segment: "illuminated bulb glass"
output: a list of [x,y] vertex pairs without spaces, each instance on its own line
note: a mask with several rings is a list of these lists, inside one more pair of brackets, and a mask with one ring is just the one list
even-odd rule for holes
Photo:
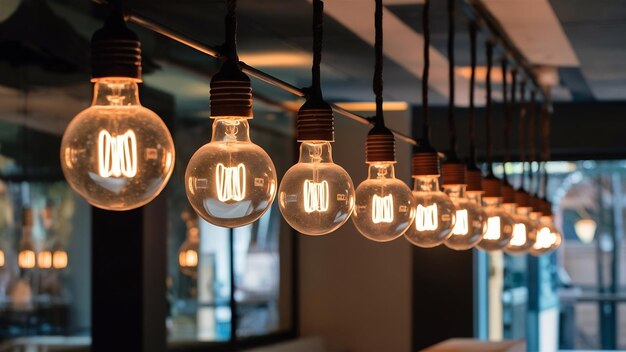
[[[466,198],[466,185],[444,185],[444,191],[452,201],[456,209],[456,219],[455,224],[452,230],[452,235],[443,243],[448,247],[455,250],[466,250],[474,247],[481,239],[486,230],[487,217],[482,207],[476,202]],[[481,194],[477,192],[473,197],[477,197],[480,201]]]
[[186,240],[182,244],[179,249],[178,256],[179,262],[179,266],[182,273],[188,276],[195,277],[197,276],[197,272],[199,261],[199,242],[198,227],[192,227],[188,229]]
[[414,223],[405,234],[405,238],[411,243],[417,246],[427,248],[434,247],[443,243],[452,235],[452,229],[455,223],[456,208],[448,196],[439,190],[439,176],[414,176],[414,188],[412,193],[415,201],[416,210]]
[[5,254],[3,249],[1,247],[0,249],[0,268],[3,267],[4,267],[5,263]]
[[517,207],[515,203],[508,203],[504,205],[504,209],[511,215],[514,221],[513,231],[511,239],[509,243],[505,248],[505,251],[509,254],[516,255],[528,253],[528,252],[533,245],[536,239],[536,224],[529,218],[532,208],[528,207]]
[[352,215],[352,220],[359,233],[371,240],[379,242],[386,242],[396,239],[406,232],[412,222],[415,215],[413,198],[410,188],[403,182],[395,178],[394,162],[377,162],[369,164],[368,178],[357,187],[355,199],[355,209]]
[[167,128],[159,116],[139,103],[137,80],[128,78],[102,78],[95,79],[93,104],[80,113],[71,121],[66,130],[61,143],[61,166],[66,179],[72,188],[93,206],[109,210],[129,210],[145,205],[157,196],[165,186],[173,170],[175,154],[173,141]]
[[501,206],[501,198],[497,197],[484,197],[483,200],[484,207],[483,208],[487,216],[487,229],[482,239],[477,245],[477,247],[485,251],[494,251],[504,249],[509,243],[512,236],[515,223],[513,219]]
[[41,250],[37,255],[37,264],[39,268],[44,269],[50,269],[52,266],[53,259],[53,255],[51,251],[49,250]]
[[68,265],[69,260],[68,259],[68,255],[66,251],[62,249],[58,249],[53,252],[53,257],[52,263],[54,268],[57,269],[63,269],[67,267]]
[[532,255],[539,256],[545,254],[549,252],[557,249],[561,245],[562,241],[562,235],[555,229],[553,224],[553,220],[551,216],[542,216],[539,218],[537,236],[535,244],[532,246],[530,251]]
[[211,224],[230,228],[243,226],[252,223],[261,217],[273,202],[276,192],[276,174],[274,164],[266,152],[259,146],[250,141],[248,118],[235,116],[225,117],[221,116],[214,119],[211,141],[200,148],[191,158],[188,164],[185,175],[187,196],[196,213]]
[[343,225],[351,214],[355,203],[355,193],[353,183],[348,173],[340,166],[333,162],[331,142],[325,141],[306,141],[301,143],[299,161],[286,172],[281,182],[279,192],[279,207],[283,217],[289,225],[302,234],[316,236],[331,233]]
[[35,267],[36,263],[36,254],[32,246],[29,242],[24,242],[21,247],[18,254],[18,267],[25,269],[31,269]]

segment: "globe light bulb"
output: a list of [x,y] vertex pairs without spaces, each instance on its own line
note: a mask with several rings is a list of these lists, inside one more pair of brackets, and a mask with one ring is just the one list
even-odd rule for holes
[[588,218],[584,218],[579,220],[575,224],[575,231],[580,241],[585,244],[590,244],[594,239],[597,227],[597,223],[592,219]]
[[92,79],[94,90],[92,105],[80,113],[70,122],[63,136],[60,155],[62,169],[66,179],[74,190],[93,206],[108,210],[130,210],[144,205],[156,197],[165,186],[173,170],[175,155],[173,142],[167,127],[155,113],[141,105],[138,94],[138,84],[141,80],[141,54],[140,43],[136,35],[125,26],[123,14],[116,8],[107,19],[103,28],[94,33],[91,42]]
[[20,247],[18,255],[18,264],[19,268],[26,269],[31,269],[35,267],[36,263],[36,255],[32,245],[29,241],[24,241]]
[[479,202],[481,198],[481,192],[468,192],[472,194],[472,199],[466,198],[466,186],[461,184],[443,185],[444,191],[451,200],[456,209],[455,217],[456,217],[455,225],[452,229],[452,235],[443,243],[449,248],[456,250],[466,250],[474,247],[480,242],[487,228],[487,216]]
[[477,247],[485,251],[495,251],[504,249],[509,243],[512,236],[515,223],[512,217],[505,211],[501,207],[501,197],[484,197],[483,200],[484,208],[483,208],[487,216],[487,229],[482,239],[477,245]]
[[37,254],[37,266],[41,269],[48,269],[52,268],[53,256],[52,252],[49,250],[44,249]]
[[535,244],[532,246],[530,251],[532,255],[539,256],[547,253],[559,248],[562,242],[562,235],[555,228],[553,224],[553,219],[551,215],[542,215],[539,219],[537,237]]
[[514,222],[512,236],[510,242],[505,248],[505,252],[514,255],[519,255],[527,253],[534,244],[536,240],[536,226],[534,222],[530,220],[529,216],[532,209],[531,207],[519,207],[514,203],[506,203],[503,207],[511,216]]
[[0,268],[4,267],[5,263],[5,253],[3,249],[4,248],[0,248]]
[[359,233],[371,240],[378,242],[387,242],[398,238],[408,230],[415,216],[413,196],[409,187],[403,182],[395,178],[395,162],[369,162],[368,178],[359,185],[356,190],[355,210],[352,216],[352,220]]
[[57,269],[64,269],[68,266],[69,262],[68,252],[64,250],[65,249],[59,247],[54,250],[52,254],[52,263],[54,268]]
[[344,224],[353,211],[355,193],[353,184],[349,174],[340,166],[334,163],[332,157],[332,149],[330,141],[303,141],[300,146],[300,154],[298,163],[290,168],[285,174],[281,182],[279,192],[279,207],[283,217],[289,225],[302,234],[315,236],[324,235],[333,232]]
[[455,224],[456,209],[453,203],[447,195],[439,190],[439,175],[423,175],[419,176],[414,176],[414,188],[412,193],[415,201],[416,210],[414,223],[405,234],[405,238],[411,243],[419,247],[429,248],[437,246],[445,242],[452,234],[452,229]]
[[196,213],[211,224],[224,227],[239,227],[252,223],[262,216],[272,203],[276,193],[276,174],[274,164],[266,152],[250,140],[248,118],[239,116],[215,117],[211,141],[197,150],[188,163],[185,176],[187,197]]
[[187,276],[196,277],[199,261],[199,231],[197,226],[193,226],[189,228],[188,227],[186,239],[181,245],[178,252],[179,266],[182,273]]

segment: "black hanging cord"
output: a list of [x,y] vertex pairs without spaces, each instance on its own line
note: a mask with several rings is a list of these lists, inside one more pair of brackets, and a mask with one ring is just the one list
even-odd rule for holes
[[321,85],[321,78],[320,68],[322,52],[323,24],[323,13],[324,5],[322,0],[313,0],[313,7],[314,12],[313,21],[313,55],[312,78],[312,89],[311,93],[320,97],[322,96]]
[[422,84],[422,95],[423,129],[422,134],[423,144],[428,145],[430,144],[430,125],[429,120],[428,97],[428,92],[430,61],[429,51],[430,43],[430,0],[425,0],[423,7],[423,13],[422,22],[423,26],[424,46],[423,59],[424,63],[423,67]]
[[383,76],[382,78],[383,70],[383,30],[382,25],[383,9],[382,0],[375,0],[375,68],[373,82],[373,89],[376,99],[376,108],[375,125],[384,126],[383,107],[383,100],[382,96],[383,88]]
[[536,160],[536,151],[535,144],[536,140],[535,133],[536,107],[536,90],[532,89],[530,96],[530,106],[529,111],[531,112],[529,115],[528,143],[530,155],[529,156],[529,193],[535,188],[535,195],[539,194],[534,181],[533,164]]
[[[508,97],[508,62],[506,58],[503,58],[501,62],[502,86],[502,96],[504,112],[504,145],[505,153],[503,162],[503,166],[506,166],[506,163],[510,161],[509,149],[510,149],[509,141],[510,129],[510,122],[511,118],[510,113],[510,105]],[[508,185],[508,176],[506,171],[506,167],[503,167],[503,181]]]
[[486,46],[487,61],[486,84],[486,125],[487,135],[486,152],[488,168],[488,173],[493,176],[493,145],[492,126],[493,122],[492,109],[492,87],[491,78],[493,62],[493,48],[494,44],[490,41],[487,41]]
[[505,157],[505,161],[510,162],[511,160],[511,132],[513,120],[513,113],[515,109],[517,102],[516,96],[517,94],[517,70],[512,68],[511,73],[511,91],[509,103],[509,107],[507,133],[505,137],[506,146]]
[[448,40],[447,44],[448,60],[449,95],[448,114],[448,119],[450,151],[451,155],[456,155],[457,139],[454,111],[455,101],[455,83],[454,66],[455,62],[454,53],[455,29],[455,5],[455,0],[448,0],[447,4],[448,26]]
[[543,192],[543,197],[547,199],[547,190],[548,178],[547,163],[550,158],[550,122],[551,108],[550,104],[549,95],[547,95],[542,105],[541,115],[542,133],[542,143],[543,151],[542,149],[543,171],[543,182],[542,186]]
[[239,60],[237,52],[237,20],[236,16],[237,2],[236,0],[227,0],[227,11],[225,19],[225,23],[226,29],[225,33],[226,59],[227,61],[233,63],[237,65]]
[[519,122],[519,130],[518,132],[520,160],[522,167],[520,186],[521,190],[525,189],[525,178],[526,170],[525,166],[526,160],[526,145],[525,141],[526,113],[526,81],[522,80],[520,83],[520,99]]
[[469,135],[470,157],[471,162],[475,164],[476,158],[476,147],[475,124],[475,104],[474,100],[475,94],[475,78],[476,70],[477,52],[476,48],[477,30],[477,24],[473,21],[470,25],[470,46],[471,56],[470,60],[471,64],[471,71],[469,93]]

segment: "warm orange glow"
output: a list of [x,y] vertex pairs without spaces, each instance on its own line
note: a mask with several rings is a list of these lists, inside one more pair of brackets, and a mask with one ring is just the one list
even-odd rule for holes
[[42,269],[48,269],[52,267],[52,252],[47,250],[46,250],[39,252],[37,257],[38,267]]
[[0,267],[3,267],[5,264],[5,258],[4,251],[0,249]]
[[34,268],[36,263],[36,255],[34,251],[29,249],[27,249],[19,252],[18,257],[18,265],[20,268],[29,269]]
[[197,267],[198,263],[198,254],[196,250],[188,249],[189,250],[181,251],[179,254],[179,265],[183,268],[193,267]]
[[[486,66],[476,66],[476,82],[485,82],[486,78],[487,68]],[[471,76],[471,66],[462,66],[455,69],[457,74],[469,80]],[[503,78],[501,70],[497,69],[492,69],[491,75],[491,79],[493,83],[501,83]],[[512,76],[509,70],[508,78],[508,82],[512,82]]]
[[309,53],[303,52],[265,52],[261,53],[240,53],[240,59],[248,65],[256,67],[309,67],[311,64],[311,57]]
[[[376,111],[376,106],[375,102],[339,102],[335,104],[344,109],[352,111]],[[409,105],[407,102],[399,101],[391,101],[387,102],[383,102],[383,111],[405,111],[409,109]]]
[[68,265],[68,255],[66,251],[62,250],[58,250],[53,253],[53,265],[55,269],[63,269],[67,267]]

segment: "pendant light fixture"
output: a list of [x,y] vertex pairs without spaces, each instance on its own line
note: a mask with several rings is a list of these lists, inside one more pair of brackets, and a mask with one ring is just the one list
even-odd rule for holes
[[104,26],[93,35],[91,42],[92,81],[94,85],[94,96],[91,106],[77,115],[66,128],[61,144],[61,166],[66,179],[72,188],[93,206],[108,210],[130,210],[146,204],[156,197],[167,184],[174,166],[175,151],[170,133],[160,117],[140,104],[137,84],[141,82],[141,56],[140,43],[135,33],[126,27],[119,0],[105,22]]
[[34,247],[32,241],[32,237],[33,215],[32,209],[28,208],[24,208],[22,216],[22,234],[19,247],[18,256],[18,267],[24,269],[33,269],[36,265],[36,255]]
[[514,221],[508,213],[502,209],[502,184],[500,180],[496,178],[493,172],[493,137],[492,126],[493,122],[492,109],[492,95],[491,79],[493,56],[493,43],[489,40],[486,45],[487,56],[486,91],[487,91],[486,108],[487,143],[486,150],[488,169],[488,173],[483,181],[483,185],[485,192],[483,199],[484,210],[487,215],[487,230],[477,247],[486,251],[493,251],[500,250],[507,246],[512,236]]
[[385,125],[383,113],[383,79],[382,75],[383,67],[383,26],[382,22],[383,10],[382,0],[375,0],[375,69],[373,81],[373,88],[376,99],[376,115],[374,119],[374,126],[368,134],[366,141],[366,162],[368,166],[368,178],[359,185],[356,190],[356,201],[355,209],[352,219],[356,228],[364,237],[377,242],[387,242],[402,236],[407,230],[413,221],[415,215],[413,198],[410,188],[403,182],[395,178],[395,139],[393,134]]
[[[459,159],[456,152],[457,146],[456,128],[454,115],[455,111],[454,54],[454,37],[455,25],[454,6],[455,0],[448,0],[448,32],[449,92],[448,121],[450,144],[450,150],[446,160],[441,169],[444,191],[452,201],[456,209],[456,221],[452,231],[452,235],[443,243],[448,247],[455,250],[464,250],[471,249],[481,240],[486,228],[487,217],[481,206],[466,197],[467,179],[465,163]],[[473,99],[473,87],[470,87],[471,95],[469,100]],[[475,65],[472,65],[472,75],[475,75]],[[471,63],[475,63],[474,58]],[[470,84],[474,83],[472,79]]]
[[[534,243],[536,239],[536,224],[529,218],[532,211],[529,195],[524,190],[524,186],[525,174],[524,170],[525,162],[525,130],[526,126],[525,87],[525,81],[520,81],[520,99],[519,122],[519,150],[522,169],[519,188],[514,191],[514,198],[516,206],[516,210],[512,215],[515,223],[511,240],[505,249],[506,253],[515,255],[527,253]],[[512,104],[515,105],[515,88],[512,91]],[[514,88],[516,83],[514,78],[513,83]],[[509,138],[508,134],[505,138]]]
[[195,278],[197,274],[199,262],[199,244],[200,240],[198,219],[194,216],[193,217],[187,212],[183,212],[183,219],[187,228],[185,241],[180,245],[178,253],[178,261],[181,272],[185,275]]
[[438,152],[431,146],[429,126],[428,92],[430,36],[429,20],[430,0],[425,0],[423,7],[424,60],[424,67],[422,79],[422,101],[423,115],[422,138],[412,158],[412,173],[414,180],[413,196],[415,200],[416,211],[414,223],[405,234],[405,238],[411,243],[419,247],[429,248],[437,246],[445,242],[452,234],[452,229],[455,224],[455,218],[456,208],[448,196],[440,190],[439,184],[440,172],[440,164]]
[[283,217],[289,225],[302,234],[314,236],[323,235],[333,232],[345,223],[353,211],[355,195],[353,183],[347,171],[333,162],[331,142],[334,142],[334,120],[332,108],[324,101],[321,88],[321,77],[320,68],[322,49],[323,19],[323,0],[313,0],[313,50],[312,83],[307,100],[298,111],[297,130],[297,140],[301,142],[299,161],[286,172],[279,186],[279,207]]
[[211,141],[197,150],[188,163],[185,176],[185,188],[188,199],[196,213],[208,222],[218,226],[234,228],[249,224],[260,218],[271,205],[276,193],[277,179],[274,165],[268,154],[260,147],[250,141],[248,120],[252,119],[252,89],[249,77],[240,70],[237,50],[236,35],[237,31],[236,0],[227,0],[226,31],[224,62],[220,70],[211,80],[211,118],[214,119]]

